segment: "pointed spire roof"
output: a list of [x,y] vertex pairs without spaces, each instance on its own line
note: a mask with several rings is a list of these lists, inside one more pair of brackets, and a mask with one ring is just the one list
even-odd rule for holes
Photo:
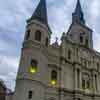
[[36,9],[35,10],[35,11],[32,16],[31,19],[34,19],[39,21],[43,23],[44,24],[48,25],[47,12],[46,4],[46,0],[40,0],[40,1]]
[[33,14],[29,20],[26,21],[29,22],[32,20],[36,20],[46,25],[49,31],[50,31],[50,35],[52,32],[48,24],[47,10],[46,4],[46,0],[40,0],[40,1]]
[[80,0],[77,0],[77,2],[75,10],[73,14],[74,19],[73,17],[73,19],[84,24],[85,24],[84,16],[80,2]]
[[82,8],[81,7],[80,0],[77,0],[77,4],[75,10],[76,13],[82,13]]

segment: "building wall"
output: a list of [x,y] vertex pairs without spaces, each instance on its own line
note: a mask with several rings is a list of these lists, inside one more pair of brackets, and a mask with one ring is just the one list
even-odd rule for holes
[[6,100],[13,100],[13,95],[15,95],[11,93],[11,94],[6,95]]
[[[32,90],[33,91],[33,95],[36,100],[45,99],[52,99],[57,100],[60,98],[63,100],[66,99],[66,100],[69,99],[71,100],[81,98],[85,98],[85,100],[92,100],[95,94],[98,94],[98,98],[96,95],[95,99],[96,98],[95,100],[98,100],[100,92],[99,86],[100,82],[100,80],[99,70],[100,65],[97,70],[97,63],[99,63],[100,58],[98,53],[93,50],[88,48],[84,48],[84,47],[80,45],[80,46],[73,43],[65,38],[61,44],[60,46],[50,45],[48,47],[44,47],[44,46],[39,44],[38,46],[36,42],[34,42],[34,41],[27,44],[24,44],[24,48],[22,49],[22,53],[21,60],[18,73],[16,84],[17,84],[15,94],[15,99],[13,100],[27,100],[28,98],[28,91]],[[38,62],[38,72],[34,75],[30,73],[29,72],[30,59],[36,59]],[[85,74],[89,75],[90,79],[90,90],[83,90],[82,87],[82,78],[84,75]],[[52,86],[50,82],[51,78],[51,72],[53,69],[57,70],[58,74],[57,86]],[[96,89],[95,82],[96,84],[94,77],[96,73],[97,77],[97,91]],[[71,59],[68,59],[68,53],[69,49],[71,52]],[[78,78],[77,73],[77,69],[80,69],[79,81]],[[60,87],[62,88],[62,92],[58,92],[59,88]],[[80,86],[78,86],[78,81],[80,82]],[[61,57],[64,59],[60,60],[60,58]],[[59,93],[62,95],[60,97]],[[84,62],[85,60],[85,64]]]
[[0,82],[0,100],[5,100],[6,98],[6,88],[3,82]]
[[[45,44],[47,36],[48,38],[50,40],[50,37],[48,28],[43,24],[37,21],[33,20],[27,25],[26,29],[25,38],[27,34],[27,30],[30,30],[30,35],[28,39],[26,41],[26,37],[24,40],[21,57],[19,67],[18,73],[16,81],[16,85],[14,97],[14,100],[26,100],[30,99],[28,97],[29,91],[32,91],[32,99],[37,100],[88,100],[99,100],[100,98],[100,85],[99,87],[100,81],[100,54],[97,52],[93,50],[92,32],[88,27],[84,26],[77,24],[78,25],[75,24],[71,26],[68,32],[65,36],[62,36],[61,44],[59,45],[56,43],[52,44],[51,45],[49,40],[47,47]],[[30,63],[32,59],[36,60],[38,62],[37,71],[35,74],[30,73]],[[51,84],[51,73],[54,69],[57,73],[57,81],[55,85]],[[89,40],[89,44],[87,48],[85,45],[85,40],[84,40],[82,44],[80,42],[80,33],[85,33],[84,38]],[[36,41],[35,38],[35,33],[37,30],[41,31],[42,35],[41,37],[41,41]],[[83,81],[85,82],[83,87]],[[89,85],[88,87],[86,86]]]

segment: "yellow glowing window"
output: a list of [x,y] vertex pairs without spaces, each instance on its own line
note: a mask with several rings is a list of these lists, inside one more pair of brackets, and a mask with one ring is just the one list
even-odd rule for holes
[[51,80],[51,84],[54,85],[58,84],[57,83],[57,80]]
[[51,85],[56,85],[57,83],[57,72],[54,70],[52,70],[51,75]]
[[37,61],[35,60],[31,60],[30,70],[30,74],[31,72],[33,74],[37,72]]
[[31,65],[30,70],[30,72],[33,73],[33,74],[37,72],[37,67],[32,67]]

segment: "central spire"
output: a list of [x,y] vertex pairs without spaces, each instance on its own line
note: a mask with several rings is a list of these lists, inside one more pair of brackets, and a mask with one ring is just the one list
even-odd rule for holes
[[73,21],[73,22],[77,22],[80,23],[85,24],[84,15],[81,7],[80,0],[77,0],[77,2],[75,10],[73,14],[72,13]]

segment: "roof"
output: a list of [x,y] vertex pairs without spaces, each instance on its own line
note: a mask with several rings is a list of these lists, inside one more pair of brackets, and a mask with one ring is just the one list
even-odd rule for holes
[[84,16],[80,2],[80,0],[77,0],[77,2],[75,10],[73,14],[73,18],[74,20],[72,21],[77,21],[81,23],[85,24],[85,21]]
[[36,9],[35,10],[35,11],[32,16],[31,19],[35,19],[38,20],[47,25],[48,23],[47,17],[47,13],[46,0],[40,0],[40,1]]
[[47,0],[40,0],[39,4],[38,5],[35,10],[35,11],[32,15],[30,19],[29,18],[28,22],[32,20],[36,20],[46,25],[48,29],[50,32],[51,33],[52,33],[50,28],[48,24],[47,10],[46,1]]

